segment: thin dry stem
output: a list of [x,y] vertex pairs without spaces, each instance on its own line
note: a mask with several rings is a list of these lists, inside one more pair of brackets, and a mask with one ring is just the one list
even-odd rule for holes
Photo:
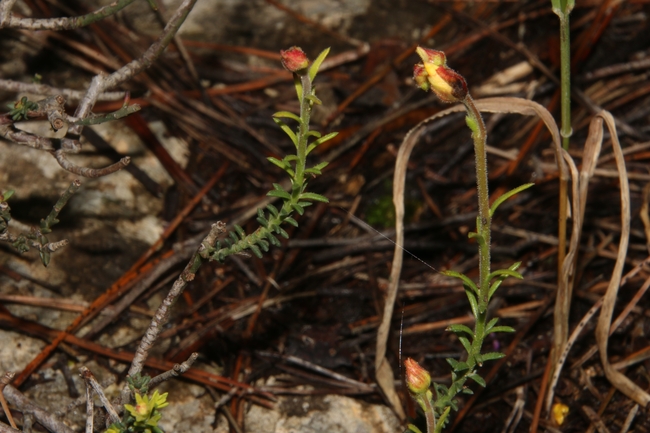
[[[173,305],[183,292],[188,283],[194,279],[196,273],[202,262],[203,258],[201,254],[208,246],[213,246],[218,236],[225,232],[226,226],[223,222],[219,222],[212,225],[212,228],[190,260],[181,274],[172,286],[172,288],[160,305],[142,339],[133,359],[128,375],[132,378],[141,372],[150,351],[168,320],[171,309]],[[131,391],[126,385],[121,394],[122,403],[128,401]]]
[[120,420],[119,416],[109,400],[104,393],[101,385],[97,381],[91,371],[87,367],[83,366],[79,368],[80,374],[86,383],[86,385],[91,387],[99,397],[107,412],[109,416],[110,421],[113,423],[119,422]]

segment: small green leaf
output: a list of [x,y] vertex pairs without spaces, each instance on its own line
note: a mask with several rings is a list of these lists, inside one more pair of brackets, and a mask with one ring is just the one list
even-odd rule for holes
[[492,333],[501,332],[510,333],[514,333],[515,331],[516,330],[512,327],[508,326],[495,326],[497,327],[493,327],[490,331]]
[[481,361],[483,362],[491,360],[496,360],[505,357],[505,354],[498,352],[489,352],[480,355]]
[[291,195],[287,192],[283,190],[272,190],[267,193],[267,196],[274,197],[278,197],[286,200],[290,200],[291,199]]
[[326,134],[326,135],[319,138],[310,144],[317,146],[329,140],[330,140],[338,135],[338,132],[333,132]]
[[312,104],[317,105],[322,105],[322,101],[314,94],[310,94],[312,95],[308,95],[307,98]]
[[523,279],[523,276],[518,272],[513,270],[507,269],[501,269],[493,272],[488,276],[488,280],[491,280],[498,276],[499,278],[503,277],[503,279],[507,278],[508,276],[511,277],[519,279]]
[[478,294],[479,290],[475,283],[468,277],[465,275],[456,271],[450,270],[447,270],[440,272],[444,275],[452,277],[457,278],[463,281],[464,285],[465,286],[471,288],[474,292]]
[[273,246],[280,247],[281,245],[281,244],[277,238],[271,233],[267,231],[266,236],[269,241]]
[[240,237],[243,240],[246,236],[246,234],[242,227],[236,224],[235,223],[234,227],[237,233]]
[[291,204],[292,208],[300,215],[302,215],[304,214],[304,210],[303,206],[302,206],[298,204]]
[[266,207],[266,208],[273,217],[277,217],[279,215],[279,211],[278,210],[274,205],[270,204],[269,203]]
[[329,203],[329,200],[325,197],[324,196],[319,194],[306,192],[307,193],[303,193],[300,195],[300,199],[312,200],[327,203]]
[[276,233],[285,238],[285,239],[289,239],[289,234],[283,229],[278,225],[275,229]]
[[458,336],[459,340],[469,354],[471,351],[471,343],[467,337],[463,336]]
[[408,424],[407,426],[407,430],[403,433],[408,433],[406,432],[410,431],[414,433],[422,433],[420,429],[414,425],[412,424]]
[[288,111],[281,111],[274,113],[272,116],[276,118],[289,118],[295,120],[299,123],[303,123],[302,122],[299,116],[295,114]]
[[472,374],[467,377],[471,379],[479,385],[484,388],[486,387],[486,383],[485,381],[480,375],[476,374]]
[[267,160],[273,164],[284,170],[285,170],[290,167],[283,161],[281,161],[273,157],[268,157]]
[[452,358],[446,358],[446,360],[451,366],[455,373],[456,372],[460,372],[468,369],[469,365],[465,362],[459,362]]
[[313,137],[319,138],[321,137],[321,133],[317,131],[311,130],[307,132],[305,136],[306,137],[315,136]]
[[298,227],[298,224],[296,220],[290,217],[286,217],[284,221],[295,227]]
[[259,258],[261,259],[263,256],[261,251],[260,248],[255,245],[252,244],[248,246],[254,254]]
[[498,317],[494,317],[496,318],[492,318],[488,323],[485,328],[485,332],[486,334],[490,332],[489,330],[495,326],[499,319]]
[[266,240],[262,239],[258,239],[257,243],[265,253],[269,251],[269,244]]
[[308,74],[310,81],[313,81],[318,72],[319,69],[322,63],[328,54],[330,50],[330,48],[329,47],[322,51],[310,66],[308,70]]
[[288,135],[296,147],[297,149],[298,145],[298,140],[296,135],[290,127],[285,123],[279,119],[275,118],[273,118],[274,122],[279,125],[282,130]]
[[474,334],[472,330],[468,327],[466,325],[458,324],[454,324],[449,326],[448,325],[447,330],[448,330],[455,333],[465,333],[471,336],[475,335]]
[[472,388],[464,387],[461,392],[461,393],[469,395],[473,395],[475,393],[470,389]]
[[468,298],[472,312],[474,316],[474,317],[478,317],[478,305],[477,300],[474,294],[470,289],[466,288],[465,287],[465,292]]
[[283,158],[283,161],[287,163],[288,166],[291,166],[290,162],[296,161],[299,159],[297,155],[288,155]]
[[527,183],[507,192],[502,195],[497,199],[495,201],[490,208],[490,216],[493,216],[496,210],[500,205],[511,197],[520,192],[534,186],[534,183]]
[[294,74],[294,84],[297,94],[298,100],[302,102],[303,92],[303,88],[302,84],[301,79],[297,74]]
[[6,201],[14,195],[14,190],[7,190],[2,194],[3,200],[4,201]]

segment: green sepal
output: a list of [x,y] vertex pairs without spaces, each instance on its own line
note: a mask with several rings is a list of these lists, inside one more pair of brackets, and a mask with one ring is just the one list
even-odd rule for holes
[[328,54],[330,50],[329,46],[321,52],[310,66],[308,70],[308,74],[310,81],[313,81],[318,72],[319,69],[322,63]]
[[302,122],[299,116],[295,114],[288,111],[281,111],[274,113],[272,116],[275,118],[289,118],[295,120],[299,123],[303,123]]
[[493,216],[495,212],[499,205],[500,205],[511,197],[520,192],[534,186],[534,183],[528,183],[520,186],[505,193],[495,200],[491,207],[489,212],[490,216]]
[[451,270],[446,270],[441,272],[441,274],[452,277],[457,278],[463,281],[464,286],[471,288],[474,292],[478,294],[479,290],[475,283],[468,277],[465,275],[459,272]]
[[273,121],[280,126],[280,127],[289,137],[297,148],[298,146],[298,139],[296,135],[292,129],[285,123],[281,120],[273,117]]
[[329,203],[329,200],[324,196],[320,194],[307,192],[300,195],[300,199],[312,200],[327,203]]
[[471,336],[475,335],[474,334],[473,332],[468,326],[460,324],[452,324],[454,325],[449,325],[446,329],[449,331],[456,333],[465,333]]

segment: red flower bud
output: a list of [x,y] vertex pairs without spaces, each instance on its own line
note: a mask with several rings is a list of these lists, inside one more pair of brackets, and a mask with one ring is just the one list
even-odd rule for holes
[[431,378],[429,373],[419,365],[416,361],[411,358],[407,358],[404,362],[405,370],[406,382],[409,389],[413,394],[422,394],[426,392],[431,385]]
[[[424,62],[422,66],[426,72],[426,77],[431,89],[444,102],[452,103],[461,101],[465,99],[468,93],[467,85],[463,77],[459,74],[446,66],[446,58],[443,52],[419,47],[415,50]],[[421,88],[426,89],[418,80],[423,78],[416,78],[416,81]],[[419,77],[425,76],[421,71]],[[416,64],[416,71],[419,69]]]
[[291,72],[300,74],[302,72],[309,66],[309,60],[306,55],[301,48],[295,46],[285,51],[283,50],[280,51],[281,57],[282,66]]

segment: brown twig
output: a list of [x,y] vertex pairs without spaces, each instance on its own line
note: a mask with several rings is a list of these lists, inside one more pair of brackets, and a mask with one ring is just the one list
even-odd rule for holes
[[10,372],[6,372],[0,380],[0,402],[2,406],[4,412],[12,427],[16,429],[18,428],[14,421],[6,400],[3,393],[4,388],[9,384],[10,384],[16,373]]
[[120,418],[117,412],[109,400],[104,393],[101,385],[97,381],[91,371],[85,366],[81,366],[79,370],[80,370],[80,375],[84,380],[87,386],[89,385],[94,391],[98,396],[104,407],[108,413],[110,421],[113,423],[120,422]]
[[20,411],[32,413],[38,422],[50,431],[60,433],[74,433],[73,430],[49,412],[34,404],[12,385],[7,385],[3,391],[4,395],[10,403],[17,407]]
[[186,361],[180,364],[175,364],[173,368],[163,373],[152,378],[150,382],[149,381],[149,386],[152,387],[156,385],[172,378],[177,377],[183,374],[189,370],[200,354],[194,351]]
[[[133,377],[141,371],[149,352],[169,318],[170,311],[172,306],[183,292],[188,283],[193,280],[197,271],[202,263],[203,259],[201,253],[209,247],[214,245],[219,235],[225,232],[227,226],[223,223],[219,223],[213,224],[212,228],[199,247],[181,274],[164,300],[163,300],[142,339],[136,352],[128,372],[129,376]],[[130,390],[126,386],[121,395],[123,403],[129,400]]]

